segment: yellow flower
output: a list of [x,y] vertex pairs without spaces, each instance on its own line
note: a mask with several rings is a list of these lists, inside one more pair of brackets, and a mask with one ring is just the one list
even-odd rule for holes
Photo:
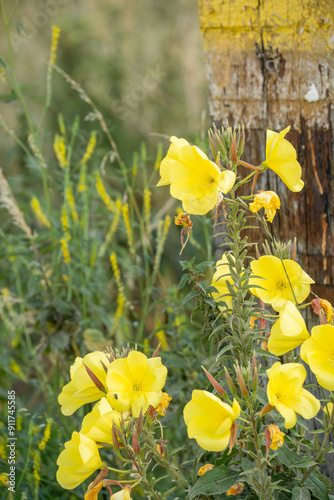
[[211,468],[214,468],[214,465],[210,464],[207,464],[203,466],[198,470],[197,474],[198,476],[202,476],[207,472],[213,469]]
[[62,406],[61,410],[64,415],[71,415],[79,408],[85,404],[93,402],[102,398],[106,394],[101,390],[99,390],[88,373],[86,367],[90,370],[101,383],[104,387],[106,380],[106,373],[104,366],[107,368],[110,365],[109,360],[105,354],[99,351],[95,351],[86,355],[84,358],[77,357],[74,363],[70,368],[71,380],[68,384],[64,386],[61,393],[58,398],[58,402]]
[[217,165],[211,161],[200,149],[195,146],[191,146],[185,139],[179,139],[174,136],[170,138],[171,144],[166,157],[162,161],[160,167],[160,174],[161,178],[157,185],[160,186],[171,184],[170,192],[173,197],[182,201],[184,211],[190,214],[197,214],[201,215],[205,214],[215,207],[219,197],[218,192],[228,193],[233,186],[236,178],[234,172],[227,170],[221,171]]
[[233,407],[223,402],[218,398],[209,392],[201,390],[194,390],[192,393],[192,398],[190,402],[186,404],[183,414],[187,429],[189,438],[194,438],[200,447],[208,451],[223,451],[229,444],[231,428],[233,423],[240,414],[240,406],[235,399],[233,403]]
[[309,365],[312,372],[316,375],[318,383],[323,387],[329,390],[334,390],[334,326],[328,324],[317,326],[312,328],[311,333],[311,337],[302,345],[300,354],[303,361]]
[[65,448],[58,457],[57,464],[59,468],[57,472],[57,481],[65,489],[74,489],[99,468],[101,467],[102,463],[96,443],[91,439],[78,432],[73,432],[71,440],[65,443]]
[[234,485],[226,492],[226,496],[235,496],[242,492],[244,487],[243,483],[238,483]]
[[36,216],[36,217],[41,224],[48,228],[51,228],[51,224],[44,213],[43,212],[42,208],[39,201],[35,196],[31,200],[30,204]]
[[265,255],[258,260],[253,260],[250,265],[253,273],[256,277],[250,277],[250,286],[255,285],[263,288],[254,288],[250,291],[265,303],[270,304],[276,311],[280,311],[287,301],[295,302],[293,293],[290,286],[290,282],[293,289],[298,304],[304,301],[310,292],[310,284],[315,283],[312,279],[296,262],[285,258],[283,262],[277,257],[269,255]]
[[[225,252],[221,259],[217,261],[216,266],[216,270],[213,276],[211,286],[214,286],[217,290],[217,292],[212,292],[212,296],[217,303],[221,301],[225,302],[228,308],[232,308],[232,297],[226,283],[233,285],[233,280],[230,274],[228,263]],[[219,306],[222,310],[226,308],[223,306]]]
[[326,318],[328,323],[332,323],[334,315],[333,307],[330,302],[324,299],[320,299],[320,305],[323,309],[326,315]]
[[110,497],[110,500],[131,500],[131,498],[130,494],[131,490],[129,488],[125,487],[125,488],[118,492],[114,494]]
[[162,393],[162,398],[159,404],[156,409],[156,412],[161,416],[165,416],[166,412],[167,407],[168,409],[169,403],[172,399],[172,397],[169,397],[167,393],[165,392]]
[[288,430],[296,424],[297,418],[296,412],[306,419],[311,419],[317,414],[320,408],[320,402],[308,391],[301,387],[306,377],[306,371],[303,365],[296,363],[288,363],[282,366],[280,362],[276,362],[267,372],[269,380],[267,388],[267,392],[269,404],[275,407],[285,420],[285,426]]
[[61,136],[57,135],[56,134],[54,141],[53,148],[59,164],[61,168],[65,168],[68,164],[67,159],[67,155],[65,142],[65,138]]
[[272,442],[270,446],[270,449],[276,450],[284,444],[284,439],[285,433],[281,432],[278,426],[274,424],[270,424],[268,427],[270,438]]
[[268,343],[268,348],[270,352],[278,356],[280,356],[299,346],[309,338],[309,334],[304,321],[300,313],[294,304],[289,300],[280,311],[280,315],[279,320],[275,322],[272,328]]
[[144,414],[151,404],[155,409],[161,401],[162,397],[162,392],[161,390],[165,383],[167,375],[167,368],[161,362],[161,358],[157,357],[148,359],[144,354],[137,351],[131,351],[126,358],[117,359],[110,364],[106,380],[108,391],[107,397],[109,402],[113,408],[119,411],[124,411],[132,409],[132,413],[135,418],[139,416],[141,409]]
[[120,427],[119,423],[122,417],[120,413],[111,407],[106,397],[103,397],[93,408],[93,410],[84,417],[80,431],[83,434],[98,443],[105,443],[112,444],[112,434],[111,430],[114,423]]
[[297,159],[296,149],[283,137],[290,131],[290,126],[278,133],[267,129],[266,154],[266,160],[262,163],[275,172],[292,192],[298,192],[303,189],[304,183],[301,179],[301,167]]
[[254,213],[258,212],[261,208],[265,208],[265,212],[268,222],[272,222],[277,210],[280,209],[280,200],[278,196],[275,192],[271,191],[258,191],[258,194],[256,194],[253,202],[249,206],[250,211]]

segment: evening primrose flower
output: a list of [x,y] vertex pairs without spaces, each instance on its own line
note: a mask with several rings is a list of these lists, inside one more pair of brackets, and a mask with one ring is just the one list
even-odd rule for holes
[[114,494],[110,497],[110,500],[131,500],[131,498],[130,494],[131,490],[128,488],[126,487]]
[[165,416],[166,412],[167,407],[168,409],[169,403],[172,399],[166,392],[165,392],[162,393],[162,398],[159,404],[156,409],[156,412],[161,416]]
[[144,354],[137,351],[131,351],[126,358],[117,359],[110,364],[106,380],[108,392],[107,397],[109,402],[113,408],[119,411],[124,411],[132,409],[132,414],[136,419],[141,411],[145,413],[150,405],[156,408],[162,400],[162,389],[165,383],[167,375],[167,368],[161,362],[161,357],[156,357],[148,359]]
[[271,191],[262,191],[260,190],[255,196],[254,200],[249,206],[250,211],[254,213],[258,212],[261,208],[265,208],[265,212],[268,222],[272,222],[277,210],[280,209],[280,200],[278,196],[275,192]]
[[213,469],[214,467],[214,465],[212,464],[205,464],[204,466],[200,467],[200,468],[197,473],[198,476],[202,476],[207,472]]
[[59,468],[57,472],[57,481],[64,489],[72,489],[76,487],[80,484],[99,468],[101,467],[102,463],[98,450],[97,444],[91,439],[78,432],[73,432],[71,440],[65,443],[65,448],[58,457],[57,464]]
[[189,438],[194,438],[200,447],[208,451],[221,451],[225,449],[229,443],[232,425],[239,415],[241,410],[237,401],[233,400],[233,407],[223,402],[213,394],[203,390],[193,390],[191,401],[186,404],[183,414],[187,429]]
[[62,391],[57,400],[61,406],[61,410],[64,415],[71,415],[79,408],[85,404],[93,402],[98,400],[105,396],[105,392],[97,387],[88,373],[86,367],[92,372],[101,385],[101,389],[105,386],[106,378],[106,371],[104,367],[108,367],[110,363],[108,357],[102,352],[96,351],[86,355],[84,358],[77,357],[70,369],[71,381],[63,387]]
[[329,390],[334,390],[334,326],[328,324],[317,326],[312,328],[311,333],[311,337],[302,345],[300,354],[303,361],[309,365],[311,370],[316,376],[318,383],[323,387]]
[[184,211],[190,214],[196,214],[201,215],[205,214],[215,207],[219,198],[219,192],[228,193],[233,186],[236,178],[235,173],[229,170],[225,170],[221,171],[219,167],[206,156],[205,153],[195,146],[191,146],[185,139],[179,139],[174,136],[170,138],[171,144],[166,156],[162,161],[160,167],[160,173],[161,179],[156,186],[171,185],[170,190],[171,196],[182,201]]
[[288,259],[281,261],[277,256],[266,255],[257,260],[253,260],[250,265],[254,276],[250,278],[250,286],[255,285],[263,288],[255,288],[251,289],[251,293],[259,298],[265,303],[270,304],[276,311],[280,311],[287,301],[293,301],[297,300],[298,304],[302,303],[310,293],[310,284],[315,283],[312,279],[295,261]]
[[333,307],[330,302],[324,299],[320,299],[320,305],[323,309],[325,313],[326,317],[328,323],[332,323],[334,316],[334,312]]
[[121,413],[113,409],[108,402],[107,398],[103,397],[94,407],[93,410],[84,417],[80,432],[91,439],[98,443],[104,443],[113,444],[111,428],[115,423],[119,428],[122,417]]
[[279,319],[275,322],[271,330],[271,333],[268,342],[268,348],[270,352],[278,356],[280,356],[299,346],[309,338],[309,334],[306,327],[304,320],[297,308],[291,301],[288,301],[280,311]]
[[301,167],[297,159],[296,149],[284,137],[289,131],[291,127],[287,127],[279,133],[267,129],[266,153],[266,158],[262,165],[269,168],[275,172],[292,192],[298,192],[303,189],[304,183],[301,179]]
[[311,419],[317,414],[320,408],[320,402],[308,391],[301,387],[306,377],[306,371],[303,365],[296,363],[289,363],[282,365],[277,361],[267,372],[269,380],[267,387],[267,392],[269,404],[277,409],[278,412],[282,415],[285,420],[285,426],[288,430],[296,424],[298,412],[304,419]]
[[[226,283],[233,285],[233,280],[230,274],[228,261],[226,257],[226,253],[224,253],[221,259],[217,261],[216,266],[216,270],[213,276],[212,280],[211,285],[217,289],[217,292],[212,292],[212,296],[216,302],[223,301],[225,302],[228,308],[232,308],[232,297]],[[220,309],[224,309],[225,308],[219,305]]]

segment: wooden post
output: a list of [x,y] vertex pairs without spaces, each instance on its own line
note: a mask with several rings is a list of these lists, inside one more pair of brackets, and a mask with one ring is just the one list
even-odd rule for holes
[[[231,125],[245,123],[247,144],[244,159],[257,166],[265,159],[265,132],[267,128],[278,131],[290,125],[291,131],[287,137],[297,149],[298,159],[302,167],[305,187],[301,193],[292,193],[274,173],[261,174],[257,189],[271,189],[279,194],[281,201],[281,209],[273,224],[273,233],[283,241],[298,237],[298,261],[317,283],[312,291],[334,303],[334,169],[333,165],[334,137],[334,110],[333,105],[334,83],[334,0],[321,1],[299,0],[198,0],[209,91],[209,105],[211,118],[218,126],[227,119]],[[253,230],[250,235],[250,241],[263,241],[260,230]],[[217,250],[216,257],[221,258],[221,250]]]
[[[317,283],[311,288],[318,296],[334,303],[334,112],[333,104],[334,85],[334,0],[198,0],[209,91],[209,104],[211,119],[218,126],[227,119],[230,125],[245,124],[246,134],[246,145],[244,160],[258,166],[265,158],[265,132],[267,128],[278,132],[290,125],[291,130],[287,137],[295,147],[302,169],[305,186],[301,193],[292,193],[274,173],[268,171],[260,175],[257,189],[275,190],[281,199],[281,207],[272,224],[273,233],[283,242],[298,237],[297,258],[304,269]],[[323,467],[323,472],[334,480],[333,461],[330,454]],[[250,230],[249,238],[252,242],[265,240],[260,230]],[[307,319],[309,328],[315,324],[315,316],[308,307]],[[221,258],[222,250],[219,246],[223,240],[216,237],[216,259]],[[322,398],[320,390],[315,395]],[[313,374],[309,379],[315,383]],[[317,426],[316,420],[311,425]]]

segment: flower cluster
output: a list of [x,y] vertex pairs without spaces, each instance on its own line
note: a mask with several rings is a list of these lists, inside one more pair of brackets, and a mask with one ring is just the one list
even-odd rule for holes
[[[99,453],[99,448],[106,446],[115,446],[115,439],[118,445],[118,430],[131,417],[137,418],[144,415],[151,408],[156,408],[160,406],[160,413],[167,408],[170,398],[162,391],[167,375],[167,369],[161,362],[161,357],[147,358],[144,354],[137,351],[131,351],[123,358],[116,359],[112,354],[95,351],[82,358],[77,357],[70,370],[71,381],[63,387],[58,399],[63,415],[71,416],[77,409],[86,404],[98,401],[90,412],[84,417],[80,431],[72,434],[71,440],[67,442],[57,461],[58,467],[57,480],[63,488],[72,489],[80,484],[93,473],[102,466],[102,460]],[[117,494],[113,498],[123,498]],[[127,492],[123,489],[122,494]]]

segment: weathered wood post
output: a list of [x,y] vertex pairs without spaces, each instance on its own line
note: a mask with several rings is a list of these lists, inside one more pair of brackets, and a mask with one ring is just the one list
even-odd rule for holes
[[[312,289],[320,297],[334,303],[334,104],[334,0],[222,0],[198,0],[209,91],[209,104],[211,120],[218,126],[227,119],[230,125],[245,124],[246,134],[246,146],[244,159],[257,166],[265,159],[265,132],[267,128],[279,131],[290,125],[291,130],[287,137],[297,149],[298,160],[301,164],[305,186],[301,193],[292,193],[274,173],[268,171],[260,176],[257,189],[270,189],[278,193],[281,200],[281,208],[272,225],[273,232],[281,241],[286,242],[296,236],[298,240],[298,261],[316,282]],[[329,455],[323,469],[334,480],[333,460]],[[250,231],[249,241],[265,241],[259,229]],[[222,251],[219,247],[223,240],[216,237],[216,259],[221,258]],[[308,326],[313,326],[314,317],[309,311]]]

